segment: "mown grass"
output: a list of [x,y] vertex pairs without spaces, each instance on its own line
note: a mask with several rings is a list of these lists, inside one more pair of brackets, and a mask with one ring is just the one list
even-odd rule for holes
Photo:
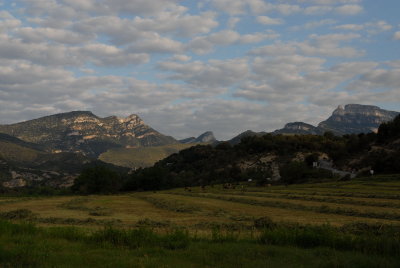
[[175,212],[187,213],[191,213],[202,210],[201,209],[201,208],[196,206],[185,204],[185,203],[174,200],[169,200],[161,197],[157,197],[149,196],[145,195],[147,196],[141,196],[140,198],[150,203],[156,207],[159,208],[169,210]]
[[[396,210],[399,203],[395,198],[398,194],[392,190],[400,185],[397,181],[362,181],[357,181],[302,185],[259,187],[248,185],[244,191],[222,189],[222,187],[192,188],[190,193],[181,189],[162,192],[134,193],[103,196],[66,196],[29,199],[5,199],[0,208],[0,246],[0,267],[202,267],[398,267],[400,256],[400,224]],[[380,196],[388,196],[392,199],[372,198],[375,189]],[[113,212],[91,217],[90,212]],[[360,184],[360,191],[354,190]],[[348,195],[343,199],[340,195]]]
[[295,210],[311,211],[324,214],[335,214],[347,216],[353,216],[369,218],[383,219],[400,221],[400,213],[392,212],[388,212],[360,211],[353,208],[337,207],[330,207],[326,205],[314,206],[305,205],[300,203],[295,203],[273,200],[263,200],[255,199],[233,196],[217,195],[211,194],[198,194],[194,193],[186,194],[180,193],[181,195],[185,195],[205,198],[221,200],[245,204],[278,208],[282,208],[286,209]]
[[[359,198],[349,198],[341,196],[342,197],[334,197],[325,195],[309,194],[301,193],[303,194],[292,193],[294,194],[284,193],[274,193],[252,192],[246,193],[240,193],[241,196],[273,198],[310,201],[325,203],[341,204],[348,205],[367,206],[371,206],[387,208],[400,208],[400,202],[393,202],[393,200],[380,200],[375,198],[374,200],[367,200]],[[221,193],[224,194],[231,194],[229,193]]]
[[22,223],[18,224],[0,221],[0,267],[7,267],[398,267],[400,252],[399,229],[392,226],[379,227],[375,226],[352,226],[337,228],[326,226],[279,225],[267,220],[268,225],[259,225],[262,230],[261,235],[243,239],[231,232],[225,232],[215,228],[209,237],[191,235],[186,230],[172,229],[164,233],[158,233],[149,229],[118,229],[108,225],[101,229],[89,231],[75,227],[38,227],[30,223]]

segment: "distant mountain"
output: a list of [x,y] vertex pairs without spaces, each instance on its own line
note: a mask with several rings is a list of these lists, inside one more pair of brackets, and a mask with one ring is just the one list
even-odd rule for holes
[[306,123],[300,122],[292,122],[294,123],[289,123],[285,125],[283,129],[276,130],[272,133],[275,134],[309,134],[318,135],[323,134],[323,130],[319,128]]
[[399,113],[399,112],[385,110],[376,106],[355,104],[350,104],[343,106],[339,106],[328,119],[320,123],[316,127],[306,123],[300,122],[287,123],[284,128],[274,131],[273,134],[309,134],[320,135],[328,131],[330,131],[337,135],[351,134],[376,132],[380,124],[394,119]]
[[89,166],[98,165],[106,165],[118,170],[126,170],[123,168],[114,166],[101,161],[89,158],[79,153],[51,153],[43,151],[37,145],[25,142],[14,137],[4,134],[0,134],[0,187],[11,188],[27,187],[46,186],[57,188],[69,187],[82,170]]
[[214,132],[208,131],[196,138],[194,137],[187,138],[185,139],[179,140],[179,142],[184,144],[197,143],[213,143],[217,141],[213,133]]
[[339,106],[332,114],[328,119],[318,124],[318,128],[324,131],[332,131],[333,133],[342,135],[345,134],[376,132],[380,124],[387,122],[394,119],[399,113],[394,111],[388,111],[380,108],[376,106],[366,105],[353,104],[349,104],[345,106]]
[[49,152],[78,152],[88,156],[96,157],[111,148],[150,146],[155,146],[178,143],[174,138],[161,134],[144,123],[139,116],[133,114],[125,118],[121,118],[114,116],[101,118],[88,111],[76,111],[72,112],[57,114],[15,124],[5,125],[0,125],[0,132],[16,137],[26,142],[35,143],[40,145]]
[[248,130],[244,132],[227,141],[229,144],[234,145],[238,144],[240,143],[242,138],[246,137],[257,136],[262,136],[268,133],[264,132],[254,132],[250,130]]

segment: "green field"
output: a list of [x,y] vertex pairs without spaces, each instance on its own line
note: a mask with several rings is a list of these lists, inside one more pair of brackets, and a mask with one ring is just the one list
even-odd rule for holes
[[158,161],[163,159],[176,152],[193,146],[197,144],[171,144],[169,145],[148,147],[128,148],[124,148],[112,149],[100,155],[99,159],[105,162],[125,167],[133,168],[144,167],[149,167],[153,165]]
[[[170,191],[131,193],[116,195],[65,196],[49,197],[0,197],[0,217],[8,222],[0,222],[0,259],[4,267],[27,267],[27,263],[32,263],[32,267],[398,267],[400,256],[400,179],[396,176],[361,179],[354,181],[318,183],[284,186],[256,187],[244,183],[232,189],[224,189],[219,185],[213,187],[169,190]],[[20,221],[30,223],[18,225]]]

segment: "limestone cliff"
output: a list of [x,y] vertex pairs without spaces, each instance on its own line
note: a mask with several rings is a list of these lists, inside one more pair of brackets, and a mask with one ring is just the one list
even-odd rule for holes
[[0,125],[0,132],[16,137],[24,141],[34,143],[41,145],[49,152],[79,152],[89,156],[97,156],[111,148],[123,147],[155,146],[159,145],[172,144],[177,142],[174,138],[163,135],[147,125],[141,120],[139,116],[133,114],[125,118],[121,118],[114,116],[101,118],[88,111],[76,111],[65,113],[48,116],[15,124],[7,125]]
[[344,106],[339,106],[332,114],[328,119],[322,122],[318,126],[318,128],[324,131],[331,131],[335,133],[340,135],[344,134],[361,133],[376,132],[380,124],[391,120],[400,113],[397,112],[384,110],[376,106],[355,104],[349,104]]

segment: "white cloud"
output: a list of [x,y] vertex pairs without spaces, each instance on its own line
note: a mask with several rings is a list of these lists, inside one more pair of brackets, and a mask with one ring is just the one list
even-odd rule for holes
[[189,42],[186,47],[189,50],[194,52],[198,54],[205,54],[209,53],[213,51],[215,46],[226,46],[237,43],[257,43],[266,39],[274,39],[280,36],[272,31],[268,31],[264,33],[258,33],[241,35],[237,32],[232,30],[224,30],[222,31],[213,33],[207,36],[200,36],[196,37]]
[[239,23],[241,19],[237,17],[231,17],[228,21],[227,26],[229,26],[227,27],[231,29],[235,28],[236,24],[238,24]]
[[335,10],[338,14],[345,15],[355,15],[360,13],[364,11],[363,7],[361,5],[357,5],[349,4],[347,5],[343,5],[339,7],[338,6]]
[[89,35],[85,35],[67,30],[50,28],[41,28],[23,27],[16,30],[16,34],[25,42],[40,43],[47,41],[53,41],[65,44],[80,44],[93,39],[94,36]]
[[369,22],[362,24],[346,24],[335,26],[334,29],[342,30],[357,31],[365,30],[369,34],[378,34],[387,31],[391,30],[393,27],[385,21],[381,20],[377,21]]
[[213,6],[218,9],[231,15],[237,15],[247,13],[249,9],[253,13],[257,14],[265,12],[271,9],[272,4],[266,3],[265,1],[261,0],[211,0]]
[[267,16],[259,16],[255,19],[261,24],[268,25],[279,25],[284,23],[285,22],[281,19],[277,18],[271,18]]
[[291,30],[295,30],[295,31],[299,30],[304,29],[308,30],[320,27],[327,25],[331,25],[336,23],[336,21],[332,19],[323,19],[325,20],[313,21],[307,22],[306,24],[298,26],[295,26],[291,27]]
[[186,63],[168,62],[163,62],[159,64],[159,69],[166,71],[172,72],[174,73],[168,77],[171,79],[185,81],[190,86],[196,88],[212,90],[212,91],[231,86],[241,81],[246,78],[249,72],[249,67],[246,59],[233,59],[224,61],[218,60],[210,60],[207,64],[198,61]]
[[[176,0],[16,0],[14,9],[7,4],[0,13],[0,123],[9,123],[54,113],[75,110],[91,110],[100,116],[138,114],[155,129],[180,138],[197,135],[210,129],[221,139],[229,138],[247,129],[258,131],[273,130],[290,121],[303,121],[314,123],[326,118],[338,103],[398,103],[400,96],[398,57],[387,36],[377,34],[384,33],[392,35],[394,40],[400,40],[400,34],[391,25],[399,24],[392,18],[382,18],[360,0],[203,0],[195,2]],[[362,13],[367,16],[350,17]],[[381,18],[369,22],[368,18]],[[371,61],[371,50],[375,61]],[[379,53],[383,47],[386,53]],[[386,55],[392,55],[389,62]]]
[[359,38],[360,34],[338,34],[318,35],[314,34],[309,36],[309,39],[302,42],[292,42],[282,43],[278,42],[274,44],[253,49],[248,53],[251,55],[256,55],[260,56],[265,55],[267,56],[272,55],[286,55],[290,53],[293,55],[297,53],[309,56],[341,57],[346,58],[361,57],[365,52],[349,46],[340,46],[344,42],[349,42],[354,39]]
[[304,13],[307,15],[322,15],[330,12],[334,10],[335,9],[331,6],[311,6],[306,8],[305,7]]
[[297,44],[299,48],[304,54],[309,55],[315,55],[331,57],[341,57],[348,58],[359,57],[363,55],[365,51],[360,51],[352,47],[348,47],[340,46],[341,42],[346,42],[361,37],[357,34],[329,34],[327,35],[311,35],[310,40],[302,43]]
[[153,34],[155,35],[151,38],[145,39],[137,42],[128,48],[127,51],[137,53],[182,53],[184,49],[184,48],[183,44],[177,41],[164,37],[159,36],[158,34]]

